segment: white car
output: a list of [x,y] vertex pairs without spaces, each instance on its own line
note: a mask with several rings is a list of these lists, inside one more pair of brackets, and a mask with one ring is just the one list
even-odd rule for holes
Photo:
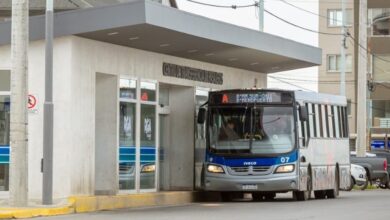
[[362,166],[354,164],[351,164],[351,184],[349,189],[347,190],[352,190],[353,186],[355,185],[361,189],[362,190],[363,190],[367,187],[368,183],[367,175],[366,174],[366,170]]

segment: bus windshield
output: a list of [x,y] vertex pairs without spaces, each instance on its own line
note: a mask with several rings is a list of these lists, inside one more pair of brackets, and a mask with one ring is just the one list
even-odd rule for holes
[[212,108],[211,111],[209,126],[210,148],[213,152],[228,154],[275,154],[286,153],[292,150],[294,146],[294,125],[293,108],[280,106],[276,107],[262,107],[256,106],[254,107],[222,107]]

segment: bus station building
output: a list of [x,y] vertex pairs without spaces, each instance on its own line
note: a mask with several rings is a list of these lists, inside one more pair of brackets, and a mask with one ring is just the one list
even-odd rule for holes
[[[129,3],[55,13],[54,20],[54,147],[53,193],[55,200],[77,195],[112,195],[164,191],[192,191],[195,187],[194,159],[197,145],[204,139],[204,129],[195,123],[196,109],[207,100],[208,91],[214,90],[240,88],[267,88],[267,74],[276,72],[320,65],[322,57],[321,49],[269,34],[209,19],[150,1],[138,1]],[[42,179],[41,166],[43,138],[43,110],[45,74],[45,21],[44,16],[31,16],[30,21],[30,34],[28,80],[28,91],[35,102],[28,114],[28,190],[30,199],[40,200],[42,196]],[[9,140],[11,52],[11,21],[0,22],[0,185],[1,195],[7,199],[8,188],[10,144]]]

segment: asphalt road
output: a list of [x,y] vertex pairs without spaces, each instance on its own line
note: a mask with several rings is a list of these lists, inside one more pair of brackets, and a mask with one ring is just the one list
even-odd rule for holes
[[36,218],[42,220],[64,220],[68,219],[77,220],[91,219],[98,220],[130,220],[192,220],[221,219],[226,220],[230,219],[239,220],[304,220],[308,219],[331,220],[386,219],[390,219],[390,209],[388,204],[390,203],[390,190],[369,190],[363,191],[341,192],[339,199],[312,200],[304,202],[298,202],[291,200],[291,193],[278,195],[275,201],[267,202],[238,201],[225,203],[217,202],[197,203],[180,206],[162,207],[135,209],[127,209],[112,211],[105,211],[93,213],[81,214],[43,218]]

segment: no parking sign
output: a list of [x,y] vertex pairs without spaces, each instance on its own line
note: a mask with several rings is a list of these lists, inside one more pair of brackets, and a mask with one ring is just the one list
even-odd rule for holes
[[28,94],[28,105],[27,103],[28,108],[28,112],[32,114],[37,114],[38,112],[37,104],[38,100],[36,95],[34,95],[30,94],[29,96]]

